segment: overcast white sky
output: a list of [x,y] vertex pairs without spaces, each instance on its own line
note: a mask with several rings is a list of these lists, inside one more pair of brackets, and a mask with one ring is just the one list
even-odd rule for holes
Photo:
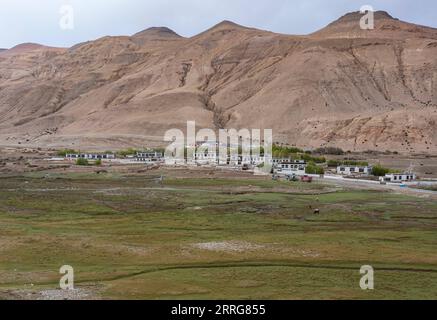
[[[362,5],[372,5],[375,10],[384,10],[402,20],[430,26],[437,27],[437,0],[266,0],[0,0],[0,48],[9,48],[22,42],[33,42],[55,46],[71,46],[77,43],[98,38],[107,35],[129,35],[152,26],[166,26],[184,36],[191,36],[199,33],[223,20],[230,20],[240,24],[281,33],[296,34],[306,34],[318,30],[347,12],[358,11]],[[59,10],[64,5],[70,5],[74,8],[75,26],[74,30],[62,30],[59,26],[60,15]]]

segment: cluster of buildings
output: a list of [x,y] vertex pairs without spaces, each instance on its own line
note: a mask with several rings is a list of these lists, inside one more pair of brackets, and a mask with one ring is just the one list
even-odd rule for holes
[[[289,174],[300,175],[304,175],[307,165],[306,161],[300,160],[293,160],[289,158],[277,158],[267,157],[260,155],[252,155],[248,156],[236,155],[231,155],[226,158],[221,158],[217,152],[205,151],[196,151],[192,160],[181,159],[173,161],[175,165],[181,164],[192,165],[230,166],[245,167],[255,167],[263,165],[271,166],[276,174],[291,175]],[[134,163],[155,164],[169,164],[165,157],[164,153],[151,151],[152,152],[139,152],[134,155],[129,157]],[[66,157],[69,160],[76,160],[81,158],[89,160],[115,160],[116,158],[115,154],[79,153],[75,154],[67,154]]]
[[134,156],[134,160],[137,162],[148,163],[163,163],[164,161],[164,154],[161,152],[139,152]]
[[[338,166],[336,171],[338,175],[347,176],[368,176],[372,175],[373,167],[371,166],[349,166],[341,165],[343,166]],[[414,173],[408,172],[410,173],[395,173],[387,174],[383,177],[379,178],[380,182],[385,183],[401,183],[413,181],[417,179],[417,177]]]
[[116,158],[116,156],[115,155],[111,153],[103,154],[83,153],[79,153],[77,154],[67,154],[66,157],[69,160],[85,159],[88,160],[112,160]]
[[293,160],[290,158],[280,158],[266,157],[262,155],[229,155],[226,157],[221,157],[217,152],[211,151],[196,151],[191,160],[182,159],[180,160],[175,160],[175,164],[199,165],[220,166],[248,167],[269,166],[273,168],[276,173],[289,174],[297,174],[295,175],[305,174],[307,164],[306,161],[300,160]]
[[[179,160],[174,160],[174,164],[195,165],[228,166],[234,166],[246,168],[255,167],[266,165],[272,168],[274,174],[287,176],[291,175],[302,176],[306,174],[307,163],[303,160],[293,160],[289,158],[277,158],[267,157],[260,155],[232,155],[222,158],[216,151],[206,150],[197,150],[194,154],[192,160],[181,159]],[[150,152],[139,152],[134,155],[129,157],[134,163],[155,164],[170,164],[166,159],[163,152],[148,151]],[[336,168],[337,175],[349,177],[364,177],[372,175],[373,166],[345,165],[341,165]],[[89,153],[79,153],[75,154],[67,154],[66,158],[70,160],[76,160],[81,158],[89,160],[115,160],[117,155],[110,153],[99,154]],[[411,173],[389,174],[379,178],[381,183],[402,183],[416,180],[416,175]]]

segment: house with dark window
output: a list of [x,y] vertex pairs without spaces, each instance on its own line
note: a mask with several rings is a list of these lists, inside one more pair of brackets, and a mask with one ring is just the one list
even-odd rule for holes
[[370,166],[347,166],[343,165],[337,167],[337,174],[343,175],[346,176],[356,176],[360,175],[363,176],[367,176],[371,174],[372,172],[372,167]]
[[281,162],[274,165],[274,169],[275,173],[279,174],[288,175],[292,175],[301,176],[306,174],[306,170],[307,164],[305,161],[301,160],[290,160],[286,162]]
[[110,160],[115,159],[115,155],[113,154],[104,154],[84,153],[79,153],[77,154],[68,154],[66,155],[66,159],[71,160],[83,159],[92,160]]
[[380,177],[380,181],[383,182],[401,183],[413,181],[417,178],[415,174],[411,173],[405,173],[401,174],[388,174],[384,176],[386,177]]
[[164,154],[161,152],[139,152],[134,156],[135,161],[139,162],[150,163],[159,163],[164,161]]

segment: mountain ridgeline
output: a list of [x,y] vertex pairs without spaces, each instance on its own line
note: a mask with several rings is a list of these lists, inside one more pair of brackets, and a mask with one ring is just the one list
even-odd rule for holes
[[225,21],[194,37],[185,38],[165,27],[147,29],[132,36],[105,37],[66,48],[54,48],[36,44],[25,44],[0,52],[0,145],[17,145],[107,148],[130,145],[162,144],[165,131],[171,128],[185,129],[187,121],[195,120],[199,128],[273,128],[275,140],[307,149],[331,146],[353,151],[375,150],[405,153],[437,153],[437,30],[401,21],[384,12],[376,12],[375,30],[361,30],[359,26],[360,13],[350,13],[317,32],[303,36],[284,35],[245,27]]

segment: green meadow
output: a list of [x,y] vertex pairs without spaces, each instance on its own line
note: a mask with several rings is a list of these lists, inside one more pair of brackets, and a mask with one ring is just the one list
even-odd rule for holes
[[[431,199],[407,196],[387,192],[341,188],[321,183],[277,182],[257,177],[212,178],[207,176],[180,177],[164,171],[165,180],[161,183],[155,179],[160,173],[152,175],[90,174],[63,174],[46,176],[37,174],[0,178],[0,299],[8,299],[6,292],[17,290],[34,291],[59,288],[59,268],[65,264],[74,267],[76,288],[90,288],[98,299],[437,299],[437,203]],[[363,291],[360,287],[360,269],[365,264],[375,268],[375,290]]]

